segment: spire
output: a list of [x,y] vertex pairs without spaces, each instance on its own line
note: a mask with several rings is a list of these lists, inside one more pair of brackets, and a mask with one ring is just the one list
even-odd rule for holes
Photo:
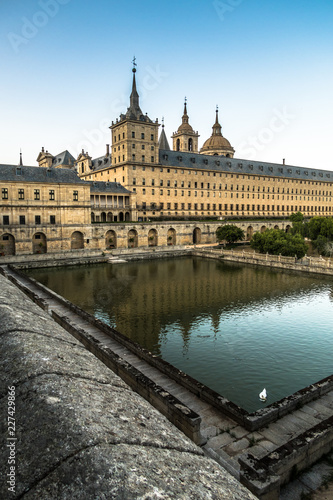
[[19,166],[23,166],[22,153],[21,148],[20,150],[20,159]]
[[162,129],[159,140],[159,149],[162,150],[170,150],[170,147],[165,133],[164,126],[164,116],[162,119]]
[[213,135],[217,135],[222,136],[221,127],[218,120],[218,106],[216,106],[216,119],[215,123],[212,128],[213,128]]
[[182,117],[182,124],[188,124],[189,120],[189,117],[187,113],[187,99],[185,96],[184,105],[184,113]]
[[130,105],[127,111],[126,116],[127,118],[134,119],[140,119],[140,118],[143,114],[140,108],[139,103],[139,95],[137,91],[136,84],[136,78],[135,76],[137,63],[136,65],[136,58],[134,57],[132,62],[133,64],[132,73],[133,71],[132,91],[130,97]]

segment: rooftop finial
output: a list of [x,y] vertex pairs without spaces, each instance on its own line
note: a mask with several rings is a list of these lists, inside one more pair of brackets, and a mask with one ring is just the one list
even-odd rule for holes
[[22,156],[22,152],[20,148],[20,161],[19,165],[22,166],[23,166]]
[[136,71],[137,62],[136,64],[136,58],[134,55],[133,59],[132,64],[133,62],[133,67],[132,72],[135,73]]
[[162,117],[162,128],[164,128],[164,117]]
[[218,124],[218,105],[216,105],[216,122],[214,123]]

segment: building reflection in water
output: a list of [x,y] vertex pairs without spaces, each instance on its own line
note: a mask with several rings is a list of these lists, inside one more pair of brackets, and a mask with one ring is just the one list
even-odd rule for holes
[[[278,357],[294,348],[289,342],[296,342],[298,351],[300,343],[307,344],[311,353],[313,332],[304,332],[304,326],[297,327],[310,303],[320,303],[321,293],[330,300],[331,291],[330,280],[322,277],[282,272],[203,259],[185,258],[147,261],[113,265],[107,264],[84,267],[32,271],[33,276],[52,289],[109,324],[130,338],[213,388],[251,411],[258,402],[244,402],[244,397],[236,386],[241,382],[246,392],[253,383],[259,390],[261,381],[266,384],[267,374]],[[330,374],[325,372],[333,368],[323,368],[323,373],[316,371],[308,377],[301,374],[299,368],[302,364],[307,371],[308,360],[297,360],[297,377],[285,367],[290,361],[282,359],[276,370],[279,380],[271,381],[271,386],[276,388],[275,400]],[[287,335],[287,345],[280,337],[283,333]],[[219,378],[223,378],[223,384],[215,382]],[[257,352],[260,360],[254,359]],[[291,332],[285,332],[290,325]],[[291,306],[295,308],[291,315]],[[326,301],[322,308],[327,308]]]

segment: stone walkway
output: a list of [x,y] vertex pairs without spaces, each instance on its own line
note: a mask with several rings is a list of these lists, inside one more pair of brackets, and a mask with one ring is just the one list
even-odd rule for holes
[[[250,432],[232,420],[221,413],[213,407],[200,399],[183,387],[137,356],[81,317],[77,315],[36,287],[27,279],[21,277],[6,267],[7,274],[13,275],[16,279],[48,302],[50,311],[53,310],[62,316],[67,316],[77,327],[82,328],[153,381],[200,415],[201,419],[201,434],[206,442],[203,447],[206,453],[217,461],[229,471],[235,477],[239,479],[240,475],[240,468],[238,460],[241,455],[247,452],[260,459],[284,444],[333,414],[333,391],[312,402],[255,432]],[[297,497],[286,497],[282,500],[296,499]]]

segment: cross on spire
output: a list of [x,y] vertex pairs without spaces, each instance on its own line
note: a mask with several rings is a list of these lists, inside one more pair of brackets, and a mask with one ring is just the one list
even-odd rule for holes
[[136,70],[137,63],[136,62],[136,58],[134,55],[132,63],[133,65],[133,72],[137,71]]

